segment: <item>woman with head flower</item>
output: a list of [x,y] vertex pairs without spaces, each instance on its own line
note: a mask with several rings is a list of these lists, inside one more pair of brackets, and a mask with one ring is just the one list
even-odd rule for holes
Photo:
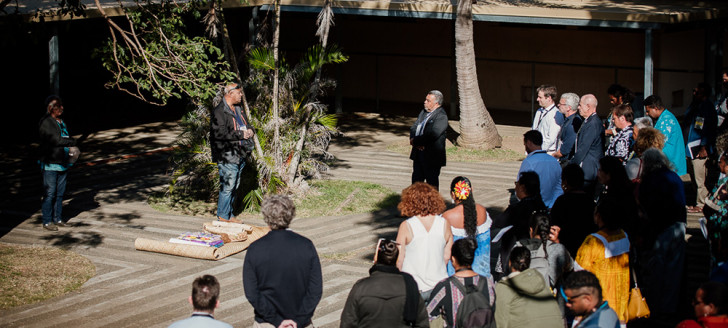
[[[490,248],[491,240],[490,231],[492,220],[484,207],[474,202],[472,186],[470,181],[467,177],[458,176],[451,182],[451,196],[455,206],[451,209],[443,213],[443,217],[450,223],[454,240],[456,240],[468,237],[474,239],[477,243],[474,260],[472,266],[473,271],[483,276],[487,277],[491,277],[490,266]],[[447,263],[448,275],[453,275],[455,271],[451,263]]]

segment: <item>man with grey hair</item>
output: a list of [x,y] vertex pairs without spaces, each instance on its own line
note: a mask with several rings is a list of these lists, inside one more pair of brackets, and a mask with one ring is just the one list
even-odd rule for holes
[[643,128],[648,127],[652,128],[653,127],[653,123],[651,118],[649,117],[640,117],[634,119],[633,128],[633,136],[635,140],[636,140],[638,136],[639,130]]
[[441,167],[446,165],[446,132],[448,125],[448,120],[447,115],[441,105],[443,101],[443,96],[441,92],[437,90],[431,90],[427,95],[424,104],[424,108],[420,113],[415,123],[411,126],[410,133],[410,144],[412,147],[410,158],[413,162],[412,183],[419,182],[425,182],[439,189],[439,176]]
[[219,172],[220,184],[217,212],[218,220],[230,222],[241,222],[233,217],[233,206],[240,181],[240,177],[248,156],[253,148],[253,138],[254,132],[244,111],[242,111],[239,105],[242,99],[242,91],[238,83],[230,83],[223,89],[223,100],[216,106],[211,115],[210,144],[213,162],[217,163]]
[[571,157],[576,139],[576,135],[583,121],[580,115],[575,115],[578,109],[579,97],[576,93],[563,93],[557,105],[559,112],[564,115],[565,118],[558,135],[557,149],[552,155],[561,161],[562,164],[566,163]]
[[306,327],[311,325],[314,311],[322,296],[322,277],[320,261],[313,243],[307,238],[287,229],[295,214],[295,206],[289,197],[282,195],[272,195],[265,198],[261,208],[261,212],[271,231],[251,244],[245,257],[243,269],[243,281],[245,296],[254,308],[255,316],[254,327],[278,327],[289,328]]
[[581,166],[584,172],[584,189],[589,194],[594,193],[597,176],[597,172],[599,165],[599,161],[604,155],[603,147],[604,127],[596,113],[598,103],[596,97],[592,94],[588,94],[581,97],[578,107],[579,113],[584,119],[582,125],[577,134],[575,143],[574,154],[570,162]]

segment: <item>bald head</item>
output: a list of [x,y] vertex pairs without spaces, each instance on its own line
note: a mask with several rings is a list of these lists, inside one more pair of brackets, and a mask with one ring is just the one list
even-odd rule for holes
[[587,118],[596,112],[597,105],[598,103],[596,97],[592,94],[587,94],[582,96],[579,104],[579,113],[582,117]]

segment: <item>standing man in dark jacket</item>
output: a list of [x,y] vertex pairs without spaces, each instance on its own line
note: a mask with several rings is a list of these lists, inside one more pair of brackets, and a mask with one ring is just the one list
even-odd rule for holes
[[281,195],[273,195],[265,198],[261,207],[261,212],[266,223],[272,230],[251,244],[245,257],[243,268],[243,282],[245,295],[255,311],[254,327],[304,328],[311,325],[314,312],[322,296],[322,275],[319,257],[313,243],[307,238],[287,229],[295,214],[295,206],[289,197]]
[[47,112],[42,118],[39,123],[40,151],[41,156],[40,161],[41,170],[43,177],[44,193],[42,203],[42,212],[43,228],[52,231],[58,231],[57,226],[65,226],[62,216],[62,202],[66,186],[67,170],[72,165],[70,159],[78,156],[78,148],[70,149],[76,144],[76,140],[70,137],[64,121],[59,117],[63,114],[64,108],[60,97],[53,95],[47,98],[46,103]]
[[254,132],[244,111],[242,111],[239,105],[242,99],[242,91],[239,84],[233,83],[227,85],[224,89],[223,99],[212,112],[211,119],[210,142],[212,157],[212,161],[218,164],[220,180],[220,188],[217,212],[218,220],[225,221],[241,222],[233,217],[233,206],[242,171],[245,165],[245,161],[254,147],[252,139]]
[[570,162],[578,165],[584,170],[584,188],[587,193],[593,196],[597,177],[597,172],[599,165],[599,160],[604,156],[603,144],[604,128],[599,118],[596,113],[598,103],[596,97],[590,93],[582,97],[578,106],[579,113],[584,119],[584,120],[577,134],[573,157]]
[[412,276],[397,269],[396,262],[399,254],[398,245],[394,240],[380,239],[375,250],[375,265],[369,270],[370,276],[357,281],[350,292],[341,315],[340,328],[356,327],[360,328],[373,327],[430,327],[424,301],[420,295],[416,282]]
[[410,144],[412,147],[410,158],[413,162],[412,183],[419,182],[425,182],[439,189],[439,176],[441,167],[446,165],[446,155],[445,151],[446,137],[446,132],[448,125],[448,120],[447,115],[441,105],[443,101],[443,96],[441,92],[437,90],[432,90],[427,95],[424,104],[424,108],[420,113],[417,120],[412,126],[410,130]]

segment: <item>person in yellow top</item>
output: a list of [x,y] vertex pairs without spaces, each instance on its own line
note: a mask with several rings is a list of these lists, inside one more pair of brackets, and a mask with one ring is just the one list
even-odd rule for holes
[[625,216],[620,212],[623,207],[614,196],[608,196],[601,199],[595,210],[594,219],[600,230],[586,237],[583,243],[577,252],[576,261],[578,265],[594,274],[599,280],[603,289],[603,297],[617,314],[622,324],[626,323],[628,306],[630,284],[629,271],[629,257],[630,243],[626,233],[620,227],[620,218]]

